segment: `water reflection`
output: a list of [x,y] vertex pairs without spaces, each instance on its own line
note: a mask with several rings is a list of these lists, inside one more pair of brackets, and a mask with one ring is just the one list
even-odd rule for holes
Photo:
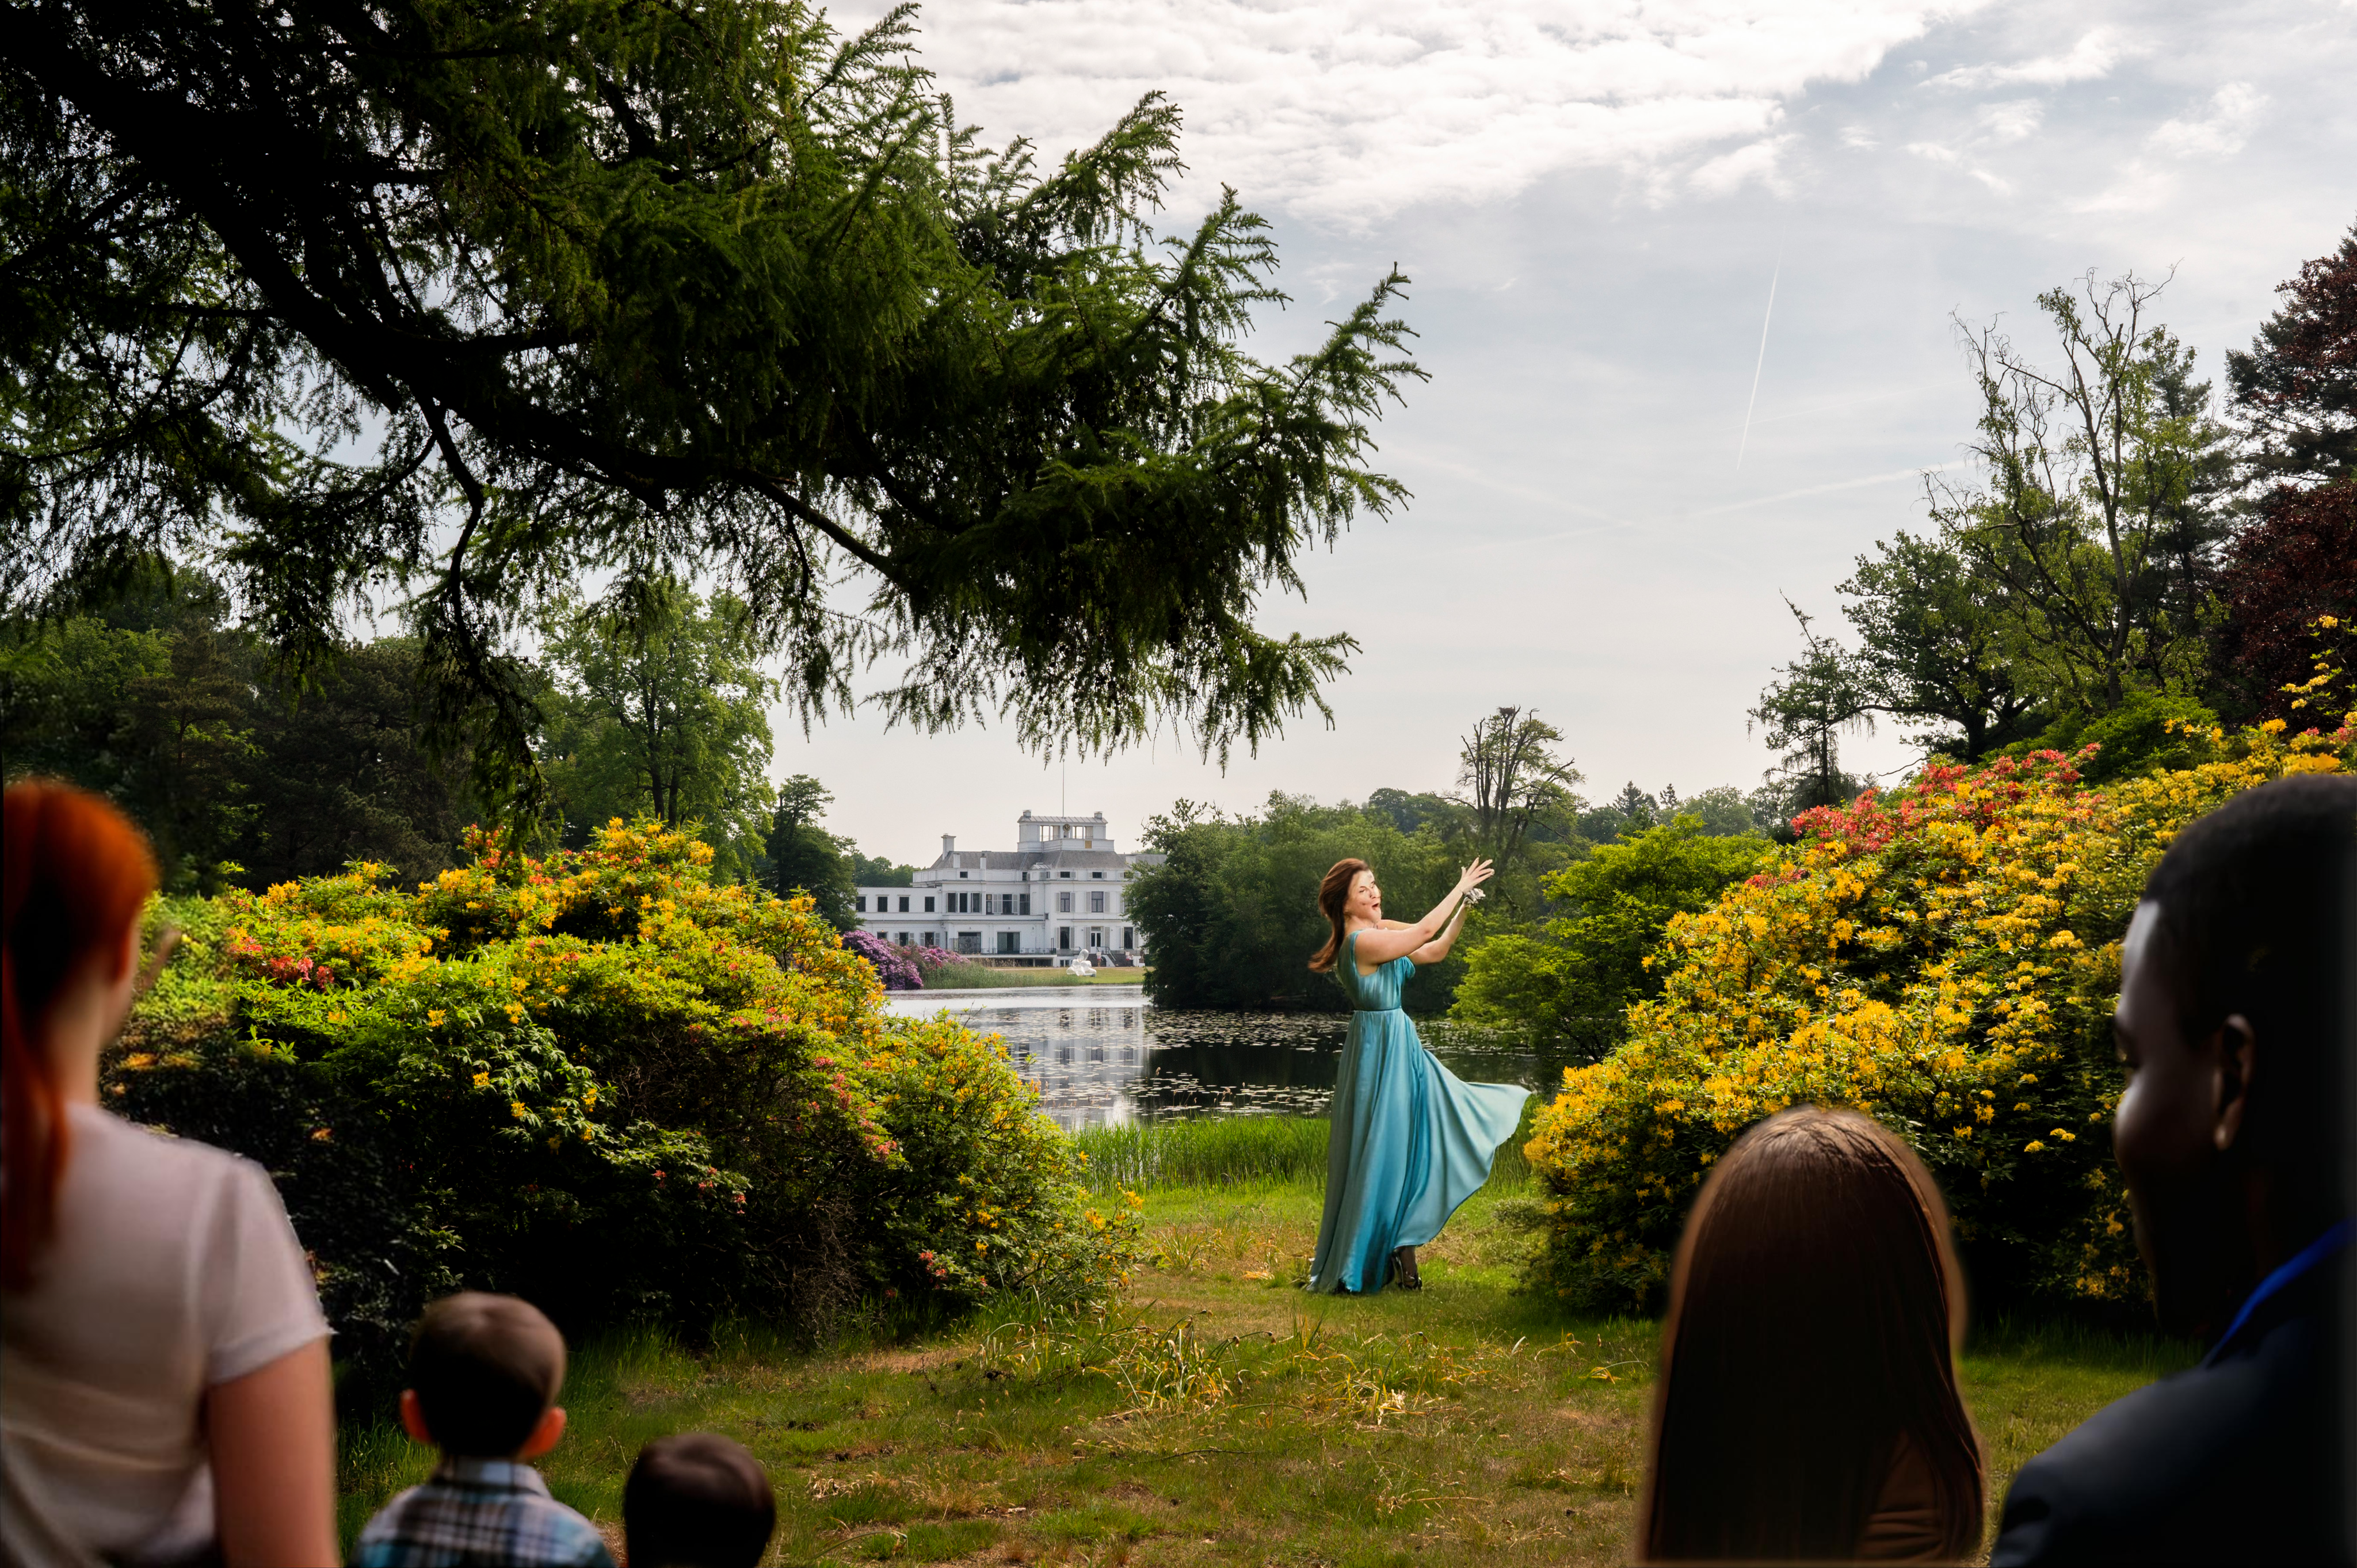
[[[1323,1114],[1335,1079],[1348,1015],[1264,1014],[1157,1009],[1146,1004],[1140,986],[907,993],[888,999],[892,1011],[920,1016],[945,1008],[974,1029],[1001,1036],[1018,1071],[1040,1090],[1040,1110],[1067,1129],[1201,1114]],[[1566,1058],[1448,1026],[1437,1021],[1418,1022],[1425,1039],[1451,1069],[1469,1080],[1519,1083],[1544,1092],[1559,1084]]]

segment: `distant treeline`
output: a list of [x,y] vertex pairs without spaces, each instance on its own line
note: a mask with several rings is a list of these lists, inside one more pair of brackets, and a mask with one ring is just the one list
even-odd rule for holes
[[[60,617],[0,623],[0,747],[8,777],[60,777],[111,797],[149,832],[174,893],[267,886],[336,872],[353,860],[381,862],[418,881],[464,862],[463,830],[490,819],[469,773],[468,744],[438,753],[418,714],[420,644],[404,635],[348,641],[298,681],[234,615],[227,596],[206,572],[150,559],[108,595]],[[548,781],[545,798],[521,827],[528,847],[582,847],[593,827],[647,811],[713,844],[720,875],[813,895],[827,918],[849,928],[854,884],[906,882],[912,869],[866,855],[820,826],[831,792],[805,775],[772,786],[768,705],[775,694],[731,601],[662,585],[655,612],[629,626],[591,608],[566,604],[546,618],[534,683],[535,746]]]

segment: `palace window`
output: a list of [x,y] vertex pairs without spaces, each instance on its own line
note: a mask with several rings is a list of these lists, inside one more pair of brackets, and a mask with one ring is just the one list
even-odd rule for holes
[[1124,949],[1134,949],[1136,945],[1135,936],[1134,928],[1125,927],[1122,930],[1122,945]]
[[867,903],[866,896],[856,896],[855,902],[856,912],[863,913],[866,912]]
[[1105,874],[1101,871],[1091,872],[1092,879],[1101,880],[1104,879]]
[[1058,931],[1058,945],[1060,949],[1068,950],[1071,948],[1072,929],[1068,927],[1059,927]]
[[1071,913],[1073,909],[1073,894],[1068,890],[1057,895],[1059,913]]
[[[923,912],[930,913],[936,912],[935,898],[930,895],[923,898]],[[931,938],[929,934],[927,942],[931,944]]]
[[1027,892],[1020,896],[1018,914],[1028,917],[1031,913],[1031,896]]
[[900,896],[899,899],[898,911],[903,913],[909,912],[910,900],[909,896]]
[[1100,891],[1092,891],[1089,895],[1089,912],[1101,915],[1106,912],[1106,893]]

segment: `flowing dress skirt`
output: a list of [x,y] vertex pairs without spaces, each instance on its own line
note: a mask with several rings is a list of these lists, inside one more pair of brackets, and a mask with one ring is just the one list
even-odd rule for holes
[[1514,1134],[1528,1091],[1520,1086],[1462,1082],[1426,1050],[1406,1013],[1394,1008],[1354,1011],[1331,1106],[1328,1180],[1322,1221],[1308,1288],[1313,1291],[1373,1293],[1385,1284],[1390,1254],[1400,1246],[1422,1246],[1436,1238],[1451,1214],[1487,1182],[1495,1150]]

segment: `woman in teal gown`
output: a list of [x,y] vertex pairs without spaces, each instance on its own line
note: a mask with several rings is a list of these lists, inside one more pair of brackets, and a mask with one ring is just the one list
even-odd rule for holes
[[1514,1085],[1463,1083],[1426,1050],[1398,1001],[1412,968],[1446,958],[1475,888],[1491,874],[1486,862],[1469,867],[1448,897],[1414,926],[1383,919],[1380,889],[1365,862],[1345,859],[1326,875],[1318,898],[1334,933],[1311,967],[1335,972],[1354,1009],[1329,1112],[1329,1170],[1322,1221],[1308,1287],[1316,1292],[1373,1293],[1394,1278],[1406,1289],[1421,1288],[1413,1250],[1434,1240],[1456,1208],[1485,1185],[1495,1150],[1514,1133],[1528,1090]]

